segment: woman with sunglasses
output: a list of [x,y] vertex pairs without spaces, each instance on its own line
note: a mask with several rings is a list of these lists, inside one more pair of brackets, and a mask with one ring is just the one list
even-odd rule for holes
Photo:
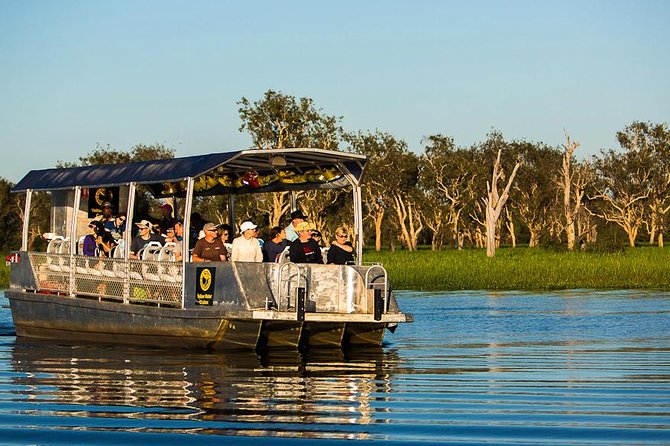
[[348,232],[346,228],[342,227],[338,227],[336,230],[336,239],[332,242],[328,251],[327,260],[327,264],[339,264],[341,265],[354,263],[353,251],[354,251],[352,244],[348,239]]

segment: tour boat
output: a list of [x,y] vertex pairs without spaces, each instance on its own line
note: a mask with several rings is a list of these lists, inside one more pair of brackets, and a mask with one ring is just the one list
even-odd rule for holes
[[[73,343],[93,343],[213,349],[257,349],[381,345],[386,330],[393,332],[399,323],[412,322],[412,316],[400,311],[383,265],[362,263],[363,247],[361,181],[366,162],[364,155],[312,148],[256,149],[122,164],[31,170],[11,191],[26,194],[21,250],[10,256],[10,288],[4,293],[9,300],[17,337]],[[294,263],[283,255],[278,262],[191,262],[189,254],[176,261],[175,244],[145,247],[138,259],[130,258],[128,251],[134,230],[133,215],[136,210],[136,194],[143,193],[180,207],[185,217],[182,246],[188,247],[194,197],[227,195],[228,222],[235,222],[235,197],[242,194],[289,192],[294,210],[298,191],[350,188],[353,196],[353,235],[355,246],[355,263],[350,265],[309,264]],[[102,203],[108,201],[127,214],[127,228],[113,254],[107,257],[83,256],[80,242],[91,219],[101,212]],[[46,250],[28,250],[33,193],[48,192],[51,199],[50,228]]]

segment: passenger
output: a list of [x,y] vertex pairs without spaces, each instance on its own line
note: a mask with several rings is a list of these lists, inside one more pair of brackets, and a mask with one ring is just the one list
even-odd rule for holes
[[321,232],[317,230],[313,230],[312,233],[312,237],[321,247],[322,240],[322,236]]
[[113,237],[117,240],[121,239],[126,229],[126,212],[121,212],[115,217],[113,225],[106,226],[111,232]]
[[312,237],[312,232],[316,229],[309,223],[303,221],[295,228],[298,234],[298,239],[292,242],[289,249],[289,255],[292,263],[323,263],[322,255],[319,245]]
[[139,235],[134,238],[131,243],[129,253],[129,257],[133,259],[139,259],[138,252],[143,248],[149,243],[153,241],[158,242],[162,244],[162,238],[152,233],[152,229],[153,225],[147,220],[143,220],[136,224],[140,231]]
[[289,242],[293,242],[294,240],[298,239],[297,226],[298,225],[306,220],[308,218],[299,210],[298,210],[291,213],[291,222],[285,229],[286,238]]
[[166,243],[178,243],[179,241],[177,238],[176,232],[174,227],[170,227],[165,230],[165,235],[163,235],[164,241]]
[[101,222],[97,222],[99,223],[97,228],[96,235],[96,240],[98,251],[100,257],[109,257],[112,250],[117,244],[117,243],[112,234]]
[[175,231],[175,235],[176,239],[180,242],[183,241],[184,227],[183,220],[179,220],[181,219],[175,221],[175,228],[174,226]]
[[83,244],[82,251],[83,255],[88,256],[97,256],[97,245],[96,241],[98,224],[101,222],[98,221],[94,220],[89,223],[87,230],[87,233],[84,239]]
[[264,261],[267,262],[276,262],[281,254],[288,245],[288,241],[286,239],[286,235],[285,230],[278,226],[276,226],[271,229],[270,238],[264,245],[263,249]]
[[[189,243],[191,248],[193,248],[197,240],[201,238],[200,234],[203,228],[204,222],[202,217],[200,213],[196,212],[191,214],[190,221],[189,238],[190,242]],[[204,238],[204,230],[202,235]]]
[[233,240],[231,258],[232,261],[250,262],[263,262],[263,257],[262,250],[256,237],[257,231],[256,232],[257,226],[250,221],[246,221],[241,224],[240,229],[241,235]]
[[327,264],[352,264],[354,261],[353,253],[354,249],[351,242],[348,239],[348,232],[346,228],[342,227],[338,227],[336,230],[336,240],[332,242],[328,251],[327,260]]
[[110,232],[114,229],[116,217],[115,218],[113,205],[109,202],[104,202],[102,206],[102,216],[100,220],[103,224],[105,228],[109,230]]
[[158,224],[160,233],[164,235],[168,228],[174,228],[175,220],[172,215],[173,207],[169,204],[166,203],[160,206],[161,216],[161,220]]
[[226,256],[229,260],[232,252],[231,235],[233,231],[231,226],[227,224],[221,224],[218,229],[218,235],[221,240],[226,248]]
[[192,253],[192,258],[194,262],[222,261],[226,261],[226,249],[217,233],[217,225],[213,223],[206,223],[203,227],[203,231],[205,232],[205,236],[197,241]]
[[173,228],[167,228],[166,233],[163,237],[164,237],[164,244],[171,243],[175,243],[174,250],[174,260],[178,261],[182,260],[182,251],[183,229],[183,224],[180,220],[176,220]]
[[231,242],[231,238],[232,228],[230,225],[226,224],[221,224],[218,228],[218,235],[221,240],[224,244],[229,243]]

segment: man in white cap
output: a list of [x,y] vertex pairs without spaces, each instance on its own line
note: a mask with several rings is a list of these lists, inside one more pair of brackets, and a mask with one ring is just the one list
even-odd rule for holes
[[261,248],[256,236],[257,225],[250,221],[246,221],[241,224],[240,229],[241,235],[233,240],[232,246],[231,261],[254,262],[263,262],[263,256]]
[[203,229],[205,236],[197,241],[192,253],[192,262],[226,261],[226,249],[217,232],[218,225],[211,223],[206,223],[203,227]]
[[148,220],[143,220],[136,224],[140,231],[139,235],[134,238],[131,243],[129,253],[129,257],[133,259],[139,259],[138,254],[141,249],[145,247],[148,243],[153,241],[158,242],[162,244],[162,238],[152,233],[152,225]]

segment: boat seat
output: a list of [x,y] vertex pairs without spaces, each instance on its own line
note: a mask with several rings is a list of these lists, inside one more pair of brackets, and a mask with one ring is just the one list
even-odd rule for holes
[[286,246],[279,256],[277,258],[276,262],[279,263],[285,263],[290,261],[289,248],[289,246]]
[[158,260],[158,255],[163,247],[160,243],[155,241],[151,241],[141,249],[138,253],[138,257],[143,260]]
[[162,248],[159,252],[157,258],[158,261],[175,261],[175,255],[177,248],[176,243],[172,242],[167,242]]

